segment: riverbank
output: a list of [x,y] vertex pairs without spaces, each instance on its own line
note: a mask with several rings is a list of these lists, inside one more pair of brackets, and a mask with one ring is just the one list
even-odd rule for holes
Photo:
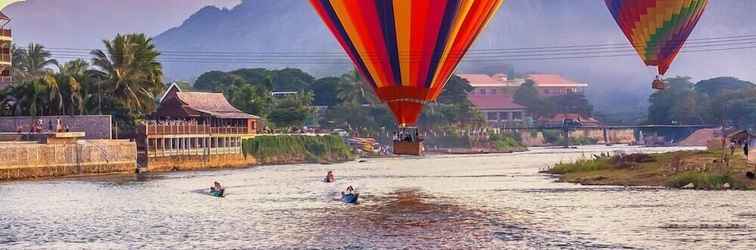
[[748,190],[756,189],[756,181],[745,176],[748,171],[754,171],[754,167],[748,167],[742,153],[737,153],[729,157],[729,167],[724,163],[720,161],[721,151],[715,150],[706,150],[704,151],[684,151],[650,154],[639,153],[626,155],[622,154],[604,154],[594,155],[588,159],[580,159],[574,162],[555,164],[542,172],[559,175],[559,181],[589,185],[645,186],[662,186],[672,188],[711,190],[733,189]]
[[255,138],[243,140],[242,150],[245,157],[254,157],[259,165],[281,164],[310,163],[335,163],[347,161],[355,159],[355,155],[351,151],[350,147],[344,143],[342,138],[334,135],[314,136],[301,136],[294,135],[290,136],[256,136]]

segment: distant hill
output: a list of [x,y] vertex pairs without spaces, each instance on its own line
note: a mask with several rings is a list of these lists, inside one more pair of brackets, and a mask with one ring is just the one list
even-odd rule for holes
[[[154,38],[158,48],[170,54],[170,51],[180,51],[184,56],[186,52],[198,52],[189,58],[181,61],[208,61],[210,56],[219,51],[272,52],[282,52],[302,51],[309,52],[325,50],[339,52],[340,48],[307,1],[299,0],[246,0],[232,9],[221,9],[213,6],[205,7],[188,18],[181,26],[167,30]],[[258,63],[225,63],[221,64],[209,63],[165,63],[166,74],[169,78],[190,80],[208,70],[231,70],[243,67],[286,67],[266,61]],[[350,65],[287,65],[300,67],[309,72],[316,74],[335,72],[343,72],[349,69]]]

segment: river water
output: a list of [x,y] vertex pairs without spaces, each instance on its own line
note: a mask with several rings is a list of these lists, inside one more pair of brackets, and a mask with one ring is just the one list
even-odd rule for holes
[[[555,162],[575,160],[602,151],[657,152],[681,148],[641,148],[622,146],[608,147],[595,146],[576,149],[537,149],[522,153],[494,155],[432,156],[421,158],[379,159],[330,165],[284,165],[231,170],[156,174],[139,177],[96,177],[1,183],[0,188],[0,249],[66,249],[73,248],[96,249],[148,249],[329,248],[360,249],[393,248],[582,249],[590,248],[691,249],[739,248],[756,249],[756,193],[740,191],[717,192],[668,190],[661,188],[637,188],[586,186],[555,182],[555,178],[537,172]],[[361,194],[359,205],[347,205],[332,199],[348,185],[354,185]],[[202,193],[216,179],[228,187],[226,198],[215,198]],[[338,181],[334,185],[319,181],[327,170],[334,170]]]

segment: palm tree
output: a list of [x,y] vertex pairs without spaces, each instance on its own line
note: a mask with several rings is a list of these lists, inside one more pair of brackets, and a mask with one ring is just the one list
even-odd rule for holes
[[75,59],[77,60],[70,61],[61,66],[59,72],[56,76],[57,80],[60,85],[61,91],[65,97],[63,111],[68,114],[74,115],[75,114],[84,114],[85,110],[85,99],[89,98],[90,90],[85,88],[90,79],[88,73],[89,63],[81,59]]
[[141,116],[155,109],[156,97],[164,88],[162,80],[162,67],[157,59],[160,54],[155,47],[152,40],[143,34],[132,34],[124,35],[118,34],[112,41],[104,40],[105,50],[95,50],[90,53],[94,56],[92,63],[96,70],[93,75],[99,79],[98,85],[102,87],[107,93],[127,109],[133,115]]
[[373,105],[379,102],[373,93],[363,84],[355,70],[351,72],[341,76],[339,88],[337,90],[337,97],[341,100],[346,103],[350,103],[354,105],[358,105],[367,104]]
[[17,81],[24,81],[22,80],[41,78],[53,71],[49,68],[58,64],[56,60],[49,58],[51,57],[51,53],[45,49],[42,45],[34,43],[30,43],[27,48],[23,49],[17,48],[14,44],[12,48],[13,52],[13,74]]

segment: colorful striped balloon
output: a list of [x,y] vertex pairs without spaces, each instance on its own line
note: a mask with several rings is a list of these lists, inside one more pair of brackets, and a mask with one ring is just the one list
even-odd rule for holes
[[316,0],[309,0],[315,9],[351,59],[364,82],[372,87],[379,98],[389,106],[400,124],[406,126],[415,124],[425,103],[435,101],[463,56],[501,5],[503,0]]
[[709,1],[707,0],[605,0],[605,3],[622,30],[647,66],[657,66],[660,75],[664,75],[696,25]]

